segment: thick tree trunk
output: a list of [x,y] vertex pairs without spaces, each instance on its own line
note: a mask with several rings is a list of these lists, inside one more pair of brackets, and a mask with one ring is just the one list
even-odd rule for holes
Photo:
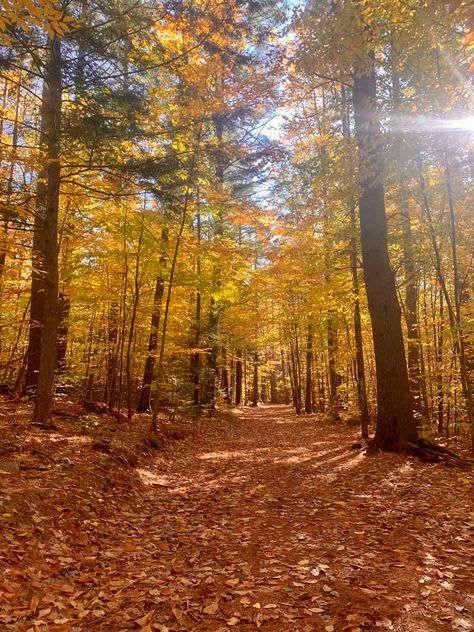
[[[30,320],[26,358],[25,380],[23,387],[23,395],[30,396],[35,395],[37,387],[41,353],[41,341],[44,317],[44,300],[45,296],[44,285],[43,254],[45,250],[45,213],[47,201],[47,172],[45,167],[38,175],[36,189],[36,196],[32,248],[32,271],[30,297]],[[41,117],[41,123],[40,142],[42,147],[46,147],[48,131],[47,127],[48,123],[45,112],[49,91],[45,80],[43,84],[42,98],[43,106]]]
[[356,133],[360,156],[359,179],[361,190],[359,204],[363,267],[372,327],[376,367],[377,391],[377,426],[373,446],[382,450],[403,451],[419,439],[413,414],[413,403],[410,390],[401,323],[401,311],[398,301],[394,276],[389,262],[385,205],[379,116],[377,110],[375,69],[371,57],[370,68],[357,69],[354,80],[353,99]]
[[53,394],[57,349],[58,319],[58,221],[60,182],[60,155],[62,94],[61,75],[61,43],[56,35],[49,40],[49,57],[45,70],[45,88],[42,109],[42,120],[46,121],[43,127],[44,133],[41,144],[47,149],[46,192],[43,229],[44,233],[42,259],[44,301],[43,324],[41,335],[41,351],[33,422],[48,426],[52,425]]

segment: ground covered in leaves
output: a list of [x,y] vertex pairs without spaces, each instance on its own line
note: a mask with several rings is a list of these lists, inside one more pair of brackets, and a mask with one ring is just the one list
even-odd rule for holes
[[57,419],[57,431],[35,430],[29,426],[27,404],[0,403],[0,630],[10,631],[79,632],[136,630],[169,632],[199,630],[338,631],[393,630],[414,632],[474,629],[474,602],[473,533],[474,523],[473,472],[386,454],[365,457],[362,451],[350,449],[358,434],[341,425],[331,424],[315,416],[297,418],[288,407],[266,407],[238,411],[220,418],[168,427],[159,450],[148,448],[144,442],[145,418],[139,418],[130,424],[64,411]]

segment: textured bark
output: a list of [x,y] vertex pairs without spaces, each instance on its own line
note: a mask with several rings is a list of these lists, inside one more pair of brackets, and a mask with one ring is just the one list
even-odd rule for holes
[[413,403],[410,390],[401,323],[401,311],[398,301],[394,276],[390,266],[388,250],[380,130],[380,124],[376,102],[376,86],[375,71],[372,54],[370,68],[357,69],[354,80],[353,99],[356,133],[359,150],[359,180],[361,191],[359,201],[360,223],[364,275],[372,327],[376,367],[377,395],[377,426],[373,446],[382,450],[403,451],[419,439],[413,415]]
[[45,208],[43,226],[42,260],[44,303],[38,380],[33,418],[33,422],[48,426],[52,426],[53,393],[57,351],[58,317],[58,220],[60,185],[60,156],[62,92],[61,77],[61,44],[57,35],[49,39],[49,57],[45,70],[45,86],[42,108],[42,122],[44,119],[42,145],[47,151]]
[[[41,343],[44,315],[44,270],[43,255],[45,248],[45,215],[47,200],[47,173],[46,168],[38,173],[35,207],[32,248],[32,270],[30,296],[30,320],[24,385],[23,386],[23,395],[30,396],[35,394],[37,387],[41,353]],[[46,103],[48,99],[48,87],[45,80],[43,87],[42,97],[43,105],[41,122],[40,143],[44,148],[47,143],[47,119],[45,115]]]

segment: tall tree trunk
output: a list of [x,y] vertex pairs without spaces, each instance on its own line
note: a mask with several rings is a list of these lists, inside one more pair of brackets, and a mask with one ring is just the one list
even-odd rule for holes
[[[151,389],[153,378],[156,353],[158,345],[158,335],[161,311],[164,293],[165,280],[163,275],[159,275],[156,280],[150,331],[148,345],[148,354],[145,363],[144,371],[137,412],[146,412],[151,410]],[[168,236],[169,232],[167,228],[163,228],[161,233],[162,249],[162,253],[160,259],[160,264],[163,269],[166,262],[164,250],[168,241]]]
[[338,383],[339,377],[337,373],[336,366],[337,342],[337,330],[335,324],[333,315],[329,313],[327,324],[328,365],[329,400],[329,410],[330,414],[334,420],[339,420],[340,418],[338,410]]
[[56,361],[58,373],[64,373],[66,366],[66,359],[68,338],[69,326],[69,318],[71,302],[69,297],[59,292],[59,297],[58,310],[59,314],[58,333],[57,360]]
[[436,340],[437,338],[436,353],[436,402],[437,426],[439,434],[443,432],[444,408],[444,394],[443,375],[444,343],[444,304],[442,291],[439,292],[439,322],[435,332]]
[[258,354],[256,351],[254,355],[253,370],[253,380],[252,389],[251,406],[256,407],[258,404],[259,399],[258,382]]
[[33,418],[33,422],[48,426],[52,425],[53,394],[56,359],[58,324],[58,220],[60,185],[60,153],[62,92],[61,69],[61,40],[55,35],[48,42],[49,58],[45,68],[45,86],[42,108],[42,132],[42,146],[47,149],[46,190],[43,229],[44,235],[43,241],[42,262],[44,299],[43,324],[41,335],[40,359],[37,388]]
[[413,238],[412,234],[410,212],[407,204],[403,204],[402,210],[403,220],[402,230],[403,246],[403,257],[405,284],[405,311],[407,330],[407,355],[409,376],[414,404],[417,415],[417,423],[421,422],[421,416],[428,414],[423,405],[422,384],[422,377],[420,363],[420,336],[418,318],[418,282],[414,262]]
[[383,176],[381,132],[376,100],[376,82],[374,62],[374,55],[370,54],[368,67],[356,69],[353,90],[353,101],[356,135],[359,151],[359,182],[361,190],[359,201],[360,223],[364,275],[373,335],[377,385],[377,426],[373,446],[383,450],[402,451],[419,439],[413,414],[413,404],[409,383],[401,323],[401,312],[398,300],[394,276],[389,262]]
[[280,343],[280,353],[281,363],[282,377],[284,392],[284,403],[289,406],[290,400],[290,395],[288,390],[288,386],[286,368],[285,358],[282,343]]
[[306,379],[305,402],[305,413],[310,414],[314,411],[313,392],[313,380],[312,376],[313,362],[313,329],[312,324],[308,325],[307,334],[306,363]]
[[235,405],[237,406],[241,405],[242,401],[243,372],[242,361],[242,353],[240,349],[236,352],[237,358],[235,364]]
[[[40,363],[41,351],[41,342],[44,318],[44,299],[45,299],[43,254],[45,250],[45,215],[47,200],[47,169],[45,165],[43,170],[39,172],[37,178],[35,208],[32,247],[32,271],[30,297],[30,319],[26,357],[25,377],[22,391],[24,396],[31,396],[36,393]],[[45,77],[43,84],[40,141],[40,145],[46,152],[48,130],[47,129],[48,122],[45,113],[47,100],[51,99]]]
[[[192,328],[192,345],[194,349],[190,359],[191,377],[191,381],[193,389],[193,405],[198,414],[201,410],[201,391],[200,387],[201,375],[201,355],[199,350],[201,343],[201,315],[202,310],[201,301],[201,287],[199,285],[195,297],[195,316],[194,325]],[[200,252],[201,242],[201,222],[200,199],[200,193],[198,188],[196,195],[196,236],[197,244],[196,275],[198,280],[198,284],[201,282],[201,256]]]
[[145,197],[139,238],[138,242],[134,276],[134,290],[132,302],[132,307],[126,353],[126,371],[127,393],[127,410],[128,418],[132,419],[132,399],[133,395],[132,390],[131,361],[132,363],[132,346],[134,337],[137,314],[140,296],[140,258],[143,239],[144,223],[144,215],[146,208],[146,199]]
[[[416,271],[410,208],[406,198],[403,171],[404,166],[401,157],[396,156],[397,165],[399,196],[398,202],[402,219],[402,239],[405,294],[405,317],[407,329],[407,351],[408,371],[417,424],[420,424],[422,416],[427,414],[425,407],[422,393],[423,389],[420,359],[420,333],[418,319],[418,305],[419,285]],[[396,49],[392,46],[392,77],[393,99],[396,115],[399,114],[401,99],[401,87],[397,67],[398,55]]]
[[360,304],[360,293],[358,273],[358,258],[357,249],[355,208],[352,204],[350,209],[351,229],[351,238],[350,243],[351,251],[350,255],[352,279],[352,284],[354,299],[354,332],[356,356],[357,388],[358,405],[361,425],[361,430],[362,438],[368,439],[368,425],[369,419],[367,395],[363,347],[363,343]]
[[[219,345],[219,326],[220,314],[215,299],[211,295],[210,305],[208,331],[210,351],[208,358],[207,385],[206,383],[203,396],[206,404],[213,404],[216,396],[217,388]],[[223,133],[224,129],[222,117],[218,114],[214,118],[215,136],[217,144],[215,172],[219,194],[223,195],[224,176],[225,170],[223,147]],[[223,212],[221,208],[218,212],[215,221],[215,241],[217,245],[221,244],[224,232]],[[221,271],[219,266],[215,266],[213,273],[213,289],[218,290],[221,284]]]
[[222,350],[222,358],[221,381],[220,386],[223,397],[226,404],[230,403],[229,378],[229,372],[227,364],[227,353],[225,347]]
[[114,300],[110,305],[107,323],[107,352],[105,390],[105,400],[110,407],[115,400],[117,377],[118,351],[117,347],[118,333],[118,302]]
[[[163,375],[163,366],[167,337],[167,332],[169,313],[179,252],[184,231],[188,217],[188,209],[190,201],[190,195],[189,183],[187,183],[184,196],[181,220],[176,238],[172,256],[168,281],[168,286],[163,316],[162,334],[160,344],[156,374],[156,379],[155,398],[153,403],[150,430],[151,435],[157,434],[157,423]],[[191,161],[191,165],[188,174],[190,182],[192,180],[194,173],[196,155],[194,150]],[[198,137],[201,137],[202,125]]]

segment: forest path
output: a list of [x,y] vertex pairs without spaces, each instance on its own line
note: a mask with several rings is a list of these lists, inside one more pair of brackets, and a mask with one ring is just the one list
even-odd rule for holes
[[[474,513],[466,514],[466,504],[453,503],[453,488],[459,475],[395,455],[366,456],[349,448],[358,435],[311,416],[298,417],[287,407],[268,406],[239,411],[224,423],[214,420],[193,444],[177,457],[160,464],[156,487],[160,488],[150,507],[147,534],[159,549],[158,562],[149,566],[144,551],[140,556],[149,576],[154,575],[158,586],[166,585],[162,614],[172,605],[170,629],[202,630],[255,629],[306,631],[376,629],[425,631],[472,629],[472,568],[468,569]],[[153,472],[144,476],[153,487]]]
[[[296,416],[291,409],[280,405],[238,410],[219,419],[203,420],[199,429],[182,441],[169,442],[156,456],[142,459],[140,468],[125,468],[90,444],[89,435],[79,436],[65,422],[63,434],[25,436],[19,472],[2,472],[0,490],[5,494],[0,556],[0,629],[18,632],[119,632],[133,629],[148,632],[255,630],[304,632],[381,629],[416,632],[473,629],[474,598],[472,530],[474,526],[472,474],[387,453],[366,458],[360,451],[350,451],[357,434],[341,424],[332,424],[316,416]],[[40,450],[25,448],[41,440]],[[25,413],[24,430],[32,434]]]

